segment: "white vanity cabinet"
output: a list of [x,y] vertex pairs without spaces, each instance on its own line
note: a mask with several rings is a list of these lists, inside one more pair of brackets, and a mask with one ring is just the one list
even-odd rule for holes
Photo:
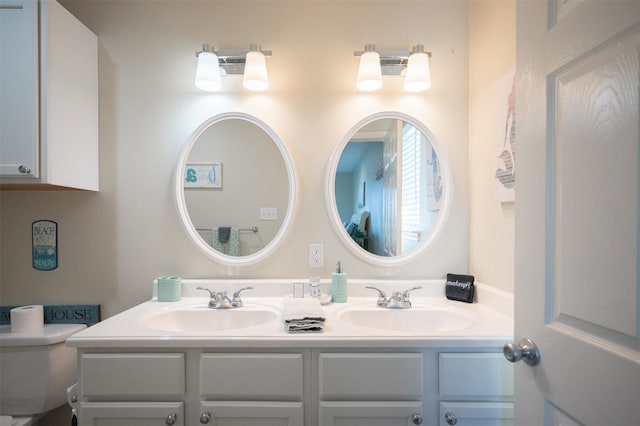
[[98,157],[98,52],[97,37],[62,6],[54,0],[0,0],[0,37],[2,44],[0,51],[0,85],[2,92],[0,99],[0,189],[25,189],[70,188],[97,191],[99,174]]
[[182,426],[186,424],[184,417],[184,399],[186,390],[185,365],[185,353],[82,353],[79,358],[79,366],[80,372],[77,392],[83,397],[78,398],[80,425],[91,426],[171,425]]
[[439,425],[482,426],[513,426],[513,364],[506,362],[502,353],[463,353],[447,352],[438,354],[438,363]]
[[184,398],[186,390],[185,365],[185,353],[82,353],[79,359],[80,373],[78,384],[82,398],[79,402],[79,411],[80,425],[95,426],[107,424],[111,426],[152,425],[169,425],[182,426],[187,424],[184,419]]
[[358,348],[350,347],[312,348],[269,347],[203,348],[130,347],[121,349],[79,348],[79,382],[69,395],[71,406],[78,411],[81,426],[168,425],[263,426],[361,426],[462,425],[505,426],[513,424],[513,367],[496,348],[418,348],[406,347]]
[[199,375],[201,406],[200,422],[206,422],[218,426],[236,425],[251,426],[261,426],[266,424],[265,419],[269,419],[268,425],[279,426],[295,426],[304,424],[303,353],[200,353]]
[[423,356],[421,352],[401,353],[322,353],[318,354],[319,426],[354,425],[366,425],[405,426],[409,424],[421,424],[423,416]]

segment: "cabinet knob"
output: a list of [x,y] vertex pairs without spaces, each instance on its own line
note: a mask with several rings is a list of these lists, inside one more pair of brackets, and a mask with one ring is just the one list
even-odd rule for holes
[[203,412],[200,416],[200,422],[201,424],[205,424],[209,423],[211,416],[212,415],[208,412]]
[[411,417],[413,424],[417,425],[421,425],[423,422],[423,418],[421,414],[417,413],[413,413]]
[[173,413],[171,413],[166,417],[165,422],[166,425],[170,425],[170,426],[175,424],[177,419],[177,414]]
[[18,167],[18,171],[23,174],[27,174],[31,172],[30,168],[23,165],[21,165]]
[[457,423],[457,417],[452,413],[448,412],[444,415],[445,421],[446,421],[448,425],[456,425]]

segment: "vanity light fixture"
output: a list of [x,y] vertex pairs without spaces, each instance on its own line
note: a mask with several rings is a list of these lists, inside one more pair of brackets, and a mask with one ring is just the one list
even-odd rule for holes
[[357,81],[357,89],[365,91],[373,91],[382,87],[382,75],[393,75],[405,77],[404,87],[405,91],[412,92],[424,91],[431,86],[429,63],[431,52],[424,52],[424,46],[419,44],[413,47],[412,51],[402,50],[377,50],[373,44],[367,44],[364,51],[355,51],[353,55],[360,58]]
[[380,57],[379,53],[375,51],[375,45],[369,43],[365,48],[364,52],[360,52],[360,61],[357,79],[357,89],[364,91],[373,91],[382,87],[382,75]]
[[203,44],[203,51],[196,53],[197,59],[197,67],[195,81],[195,85],[200,89],[211,92],[220,90],[222,86],[221,79],[221,75],[218,56],[213,51],[209,44]]
[[210,45],[204,43],[202,51],[196,53],[198,60],[195,83],[196,87],[206,91],[219,91],[222,87],[221,76],[232,75],[243,75],[243,86],[249,90],[260,91],[268,89],[268,77],[265,57],[272,56],[272,52],[261,50],[257,45],[252,44],[249,50],[241,51],[214,51]]
[[255,44],[250,46],[250,50],[246,55],[246,62],[243,83],[244,87],[250,90],[259,91],[263,91],[267,89],[269,84],[268,81],[268,77],[266,65],[265,55]]
[[405,73],[404,90],[410,92],[418,92],[426,90],[431,87],[431,82],[429,64],[430,53],[424,52],[424,45],[419,44],[414,46],[408,60],[407,68]]

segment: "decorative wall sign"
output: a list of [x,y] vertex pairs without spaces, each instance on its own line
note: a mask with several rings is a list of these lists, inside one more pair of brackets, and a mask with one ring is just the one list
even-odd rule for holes
[[[94,324],[99,322],[101,318],[100,305],[45,305],[43,308],[45,324]],[[18,306],[0,306],[0,325],[10,325],[10,310]]]
[[207,163],[187,164],[185,171],[184,184],[184,188],[214,188],[218,189],[222,188],[222,165],[219,161],[212,163]]
[[495,141],[496,151],[495,192],[495,200],[502,202],[510,202],[515,200],[516,174],[516,163],[515,156],[516,148],[515,144],[516,130],[515,105],[515,70],[513,70],[498,80],[496,86],[496,137]]
[[33,269],[44,271],[49,271],[58,268],[57,225],[55,221],[41,220],[32,223],[32,253]]

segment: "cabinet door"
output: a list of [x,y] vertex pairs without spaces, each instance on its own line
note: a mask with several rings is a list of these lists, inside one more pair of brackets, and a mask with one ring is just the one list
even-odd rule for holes
[[38,65],[38,3],[32,0],[0,0],[0,138],[0,175],[11,177],[38,177],[39,170],[38,101],[39,82]]
[[400,401],[386,402],[377,401],[375,402],[358,402],[347,401],[343,402],[319,402],[319,426],[406,426],[414,424],[420,424],[422,416],[422,406],[421,402],[404,402]]
[[202,412],[210,415],[210,424],[218,426],[304,426],[304,419],[303,404],[300,402],[263,402],[259,401],[249,402],[244,402],[227,401],[223,402],[202,402]]
[[104,403],[82,403],[80,409],[80,418],[82,426],[161,426],[165,425],[184,426],[184,410],[183,403],[166,402],[158,403],[144,402],[146,403]]
[[442,426],[452,425],[463,426],[513,426],[513,403],[483,402],[440,402],[439,425]]

